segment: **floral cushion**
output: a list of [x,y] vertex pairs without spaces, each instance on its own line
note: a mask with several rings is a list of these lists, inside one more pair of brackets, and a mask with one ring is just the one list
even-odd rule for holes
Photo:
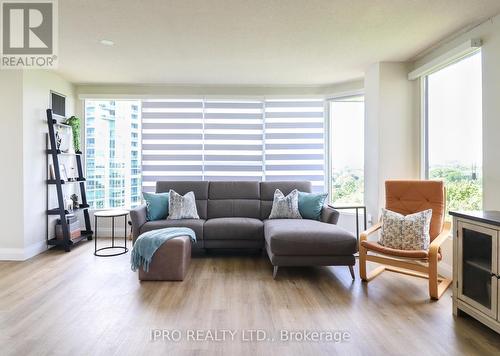
[[404,250],[427,250],[430,243],[430,235],[429,233],[432,214],[432,209],[427,210],[407,215],[403,215],[386,209],[382,209],[382,226],[379,240],[379,244],[390,248]]

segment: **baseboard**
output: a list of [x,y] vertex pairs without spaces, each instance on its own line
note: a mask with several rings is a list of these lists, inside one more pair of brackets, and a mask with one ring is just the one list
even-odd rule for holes
[[33,244],[24,248],[0,248],[0,260],[5,261],[24,261],[37,255],[47,250],[47,244],[45,240]]
[[22,248],[0,248],[0,260],[5,261],[23,261],[24,259],[24,249]]
[[30,245],[24,248],[24,260],[26,260],[39,254],[47,250],[48,249],[47,242],[44,240]]

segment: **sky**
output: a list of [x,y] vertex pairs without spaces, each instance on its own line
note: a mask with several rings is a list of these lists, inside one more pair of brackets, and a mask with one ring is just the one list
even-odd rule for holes
[[348,167],[352,169],[363,169],[364,163],[364,156],[363,152],[364,142],[364,101],[355,102],[351,101],[336,101],[331,103],[330,111],[331,125],[331,142],[332,162],[333,170],[338,171]]
[[470,167],[474,164],[479,168],[482,164],[482,109],[481,52],[458,62],[428,76],[429,146],[429,163],[431,167],[437,165],[444,165],[456,162]]

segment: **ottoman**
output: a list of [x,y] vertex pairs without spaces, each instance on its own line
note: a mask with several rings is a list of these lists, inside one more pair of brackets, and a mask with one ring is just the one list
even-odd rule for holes
[[354,280],[354,273],[355,257],[354,255],[357,251],[357,241],[355,236],[349,232],[344,230],[336,225],[314,220],[302,219],[272,219],[264,221],[265,246],[272,265],[274,266],[273,277],[275,277],[279,266],[348,266],[352,277]]
[[169,240],[160,246],[154,254],[150,266],[149,271],[145,272],[142,267],[139,270],[138,276],[140,281],[182,281],[184,278],[187,272],[191,258],[191,242],[189,236],[180,236]]

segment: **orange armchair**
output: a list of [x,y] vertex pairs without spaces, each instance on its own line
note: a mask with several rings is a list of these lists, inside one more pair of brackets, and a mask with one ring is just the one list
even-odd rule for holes
[[[386,196],[386,209],[405,215],[425,210],[432,209],[432,215],[430,227],[430,236],[431,242],[428,250],[420,250],[414,251],[393,249],[381,245],[374,241],[369,241],[367,237],[378,231],[381,227],[380,222],[360,234],[359,247],[359,268],[362,281],[369,282],[385,270],[391,271],[428,279],[429,283],[429,294],[432,299],[439,299],[453,281],[437,275],[438,262],[442,259],[440,247],[451,233],[451,223],[444,220],[445,210],[446,192],[442,181],[400,180],[389,180],[385,182]],[[368,274],[366,268],[367,261],[382,264]]]

